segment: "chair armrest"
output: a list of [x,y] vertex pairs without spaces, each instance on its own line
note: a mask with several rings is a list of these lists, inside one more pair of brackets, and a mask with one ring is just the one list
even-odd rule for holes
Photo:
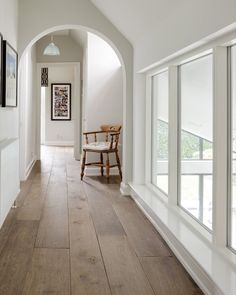
[[111,130],[107,131],[103,131],[99,130],[100,131],[93,131],[87,132],[83,132],[84,137],[85,135],[86,144],[89,144],[89,135],[94,135],[94,141],[97,142],[97,134],[106,134],[106,141],[108,141],[108,134],[112,132],[112,130],[110,131]]
[[120,132],[114,132],[116,133],[112,133],[110,134],[111,138],[110,145],[110,149],[114,149],[114,143],[115,145],[115,149],[117,149],[119,141],[119,138]]
[[83,135],[88,135],[98,133],[107,133],[107,131],[92,131],[90,132],[83,132]]
[[114,136],[119,136],[120,134],[120,132],[116,133],[112,133],[109,135],[113,137]]

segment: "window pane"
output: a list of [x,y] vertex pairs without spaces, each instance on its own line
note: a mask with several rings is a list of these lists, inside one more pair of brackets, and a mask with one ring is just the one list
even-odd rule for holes
[[232,131],[231,129],[232,135],[232,178],[231,197],[231,206],[230,210],[231,222],[231,233],[230,240],[231,244],[230,246],[236,250],[236,46],[233,46],[231,50],[231,64],[232,74],[231,78],[232,92]]
[[152,183],[160,189],[165,193],[168,194],[168,72],[164,72],[153,77],[152,82],[152,139]]
[[211,142],[207,140],[203,140],[203,159],[211,159],[212,161],[213,157],[213,146],[212,142]]
[[200,159],[200,142],[199,137],[195,136],[192,134],[188,132],[182,131],[182,144],[181,142],[182,147],[181,151],[183,160],[184,159]]
[[182,65],[179,67],[180,81],[180,114],[181,118],[180,151],[180,194],[179,199],[180,205],[184,208],[206,226],[211,229],[212,225],[212,154],[213,140],[212,129],[213,103],[212,86],[212,55],[208,55],[203,57]]

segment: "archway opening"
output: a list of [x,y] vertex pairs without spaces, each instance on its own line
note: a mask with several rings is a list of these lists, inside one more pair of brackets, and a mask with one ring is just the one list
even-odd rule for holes
[[[107,44],[114,52],[121,65],[120,70],[122,78],[122,91],[119,99],[121,100],[123,105],[126,98],[126,73],[123,61],[119,52],[115,46],[105,37],[99,33],[83,27],[67,25],[69,26],[61,26],[52,28],[45,31],[33,38],[25,49],[20,59],[19,67],[20,71],[19,89],[20,101],[20,127],[20,159],[21,179],[24,180],[28,175],[33,164],[30,160],[30,157],[32,153],[31,148],[26,146],[33,143],[28,139],[32,140],[32,136],[28,133],[35,131],[36,137],[34,142],[36,151],[35,160],[40,160],[40,148],[42,141],[42,113],[41,98],[40,74],[42,66],[46,65],[50,67],[50,63],[43,63],[37,66],[36,83],[32,81],[29,83],[34,83],[33,88],[36,87],[36,99],[35,116],[36,120],[35,124],[29,124],[29,119],[25,117],[29,109],[29,105],[24,100],[26,96],[30,94],[28,90],[24,90],[27,94],[22,93],[22,87],[27,88],[26,84],[29,82],[26,76],[30,76],[28,68],[27,60],[30,61],[29,53],[32,52],[32,48],[36,46],[43,38],[47,38],[48,35],[57,34],[58,31],[79,31],[90,36],[92,42],[97,39]],[[74,71],[77,72],[77,80],[79,77],[79,71],[83,77],[77,87],[77,94],[80,98],[79,102],[77,102],[77,105],[80,109],[78,113],[75,117],[76,135],[74,139],[75,145],[75,156],[78,160],[82,141],[81,138],[81,130],[85,130],[94,129],[96,124],[98,128],[102,122],[98,120],[94,120],[91,125],[91,120],[87,118],[88,113],[90,113],[91,109],[87,104],[87,110],[85,110],[85,102],[87,102],[89,85],[85,85],[89,80],[84,79],[84,77],[88,77],[88,73],[81,72],[81,67],[77,65],[74,65]],[[112,110],[105,110],[104,114],[108,114],[108,116],[103,123],[120,123],[112,121],[112,114],[114,111],[114,118],[117,114],[115,104],[117,101],[116,97],[113,104],[112,100],[108,103],[95,101],[99,105],[103,107],[110,104]],[[121,108],[123,125],[125,127],[125,123],[123,113],[123,107]],[[124,128],[122,141],[125,145],[125,130]],[[93,108],[92,117],[97,113]],[[93,105],[93,101],[90,101],[90,106]],[[102,113],[98,110],[97,115]],[[81,44],[86,48],[86,44]],[[87,55],[88,51],[84,54]]]

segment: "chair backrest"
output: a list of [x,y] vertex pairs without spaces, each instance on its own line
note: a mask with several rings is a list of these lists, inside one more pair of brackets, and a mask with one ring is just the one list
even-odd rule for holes
[[120,132],[120,131],[122,127],[121,125],[117,125],[113,124],[115,125],[109,124],[111,125],[101,125],[100,127],[102,131],[109,131]]

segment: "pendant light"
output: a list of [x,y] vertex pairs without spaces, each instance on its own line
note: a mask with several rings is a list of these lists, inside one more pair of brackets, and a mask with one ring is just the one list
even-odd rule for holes
[[51,42],[44,50],[43,55],[56,56],[60,55],[60,51],[58,47],[54,44],[53,40],[53,36],[51,36]]

